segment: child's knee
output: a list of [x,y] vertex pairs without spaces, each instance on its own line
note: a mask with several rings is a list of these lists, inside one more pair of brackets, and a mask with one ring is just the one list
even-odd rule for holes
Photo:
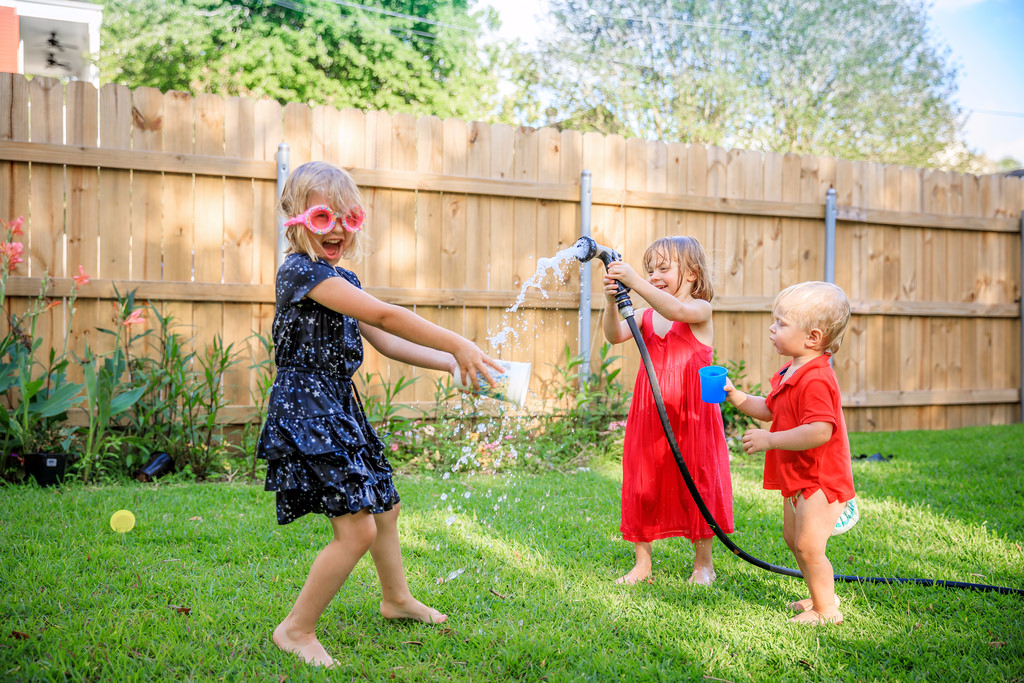
[[810,535],[805,534],[795,539],[789,545],[790,549],[794,555],[802,559],[806,560],[825,559],[825,544],[819,539],[815,538]]
[[341,542],[356,548],[361,548],[364,552],[373,544],[377,534],[377,527],[373,515],[362,513],[357,513],[353,515],[347,515],[331,520],[334,527],[335,535],[334,540]]

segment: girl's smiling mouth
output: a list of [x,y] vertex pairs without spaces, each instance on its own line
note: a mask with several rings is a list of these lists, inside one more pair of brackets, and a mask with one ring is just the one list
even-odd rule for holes
[[335,262],[340,259],[342,252],[344,239],[331,239],[320,242],[320,246],[326,259],[331,262]]

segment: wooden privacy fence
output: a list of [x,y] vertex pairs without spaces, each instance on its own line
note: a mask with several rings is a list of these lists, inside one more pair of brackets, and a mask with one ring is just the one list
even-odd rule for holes
[[[539,260],[571,245],[580,235],[580,175],[592,173],[591,234],[638,268],[645,246],[664,234],[691,234],[702,242],[716,267],[715,345],[719,358],[746,362],[748,383],[764,384],[780,363],[767,338],[771,300],[784,285],[825,275],[825,193],[834,187],[837,201],[835,280],[849,294],[855,313],[845,343],[835,359],[850,427],[855,430],[897,430],[1017,422],[1021,413],[1021,220],[1024,186],[1020,178],[966,175],[813,157],[746,151],[414,116],[137,89],[0,74],[0,216],[26,216],[27,261],[8,282],[14,311],[38,292],[43,273],[52,274],[51,295],[66,296],[81,263],[93,279],[80,293],[69,346],[77,353],[111,343],[96,327],[111,327],[115,289],[155,303],[201,348],[217,335],[244,352],[227,381],[233,420],[252,419],[250,356],[259,360],[251,332],[269,333],[273,315],[276,239],[276,151],[287,142],[291,167],[319,158],[348,168],[363,190],[372,242],[368,258],[353,267],[369,291],[469,337],[495,356],[534,363],[533,392],[543,399],[566,347],[577,354],[580,267],[545,281],[514,314],[507,311]],[[425,377],[401,397],[408,402],[432,402],[436,374],[392,363],[367,348],[366,371],[393,381],[399,373]],[[591,355],[601,344],[601,265],[592,272]],[[628,384],[638,368],[638,352],[628,343],[617,348]],[[43,333],[57,344],[66,311],[58,307],[44,321]],[[518,332],[497,349],[489,340],[507,327]]]

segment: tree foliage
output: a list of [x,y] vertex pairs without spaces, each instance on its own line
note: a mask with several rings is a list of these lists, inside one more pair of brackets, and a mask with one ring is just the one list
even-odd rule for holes
[[492,56],[478,45],[481,18],[468,12],[467,0],[359,0],[355,3],[325,0],[108,0],[105,4],[99,65],[102,81],[157,88],[247,96],[266,96],[283,101],[471,118],[490,110],[498,84],[485,65]]
[[526,84],[520,114],[543,112],[548,122],[631,136],[878,161],[917,166],[961,164],[969,153],[951,159],[948,153],[959,135],[961,112],[955,103],[956,73],[945,50],[931,43],[924,0],[549,0],[557,29],[540,43],[533,70],[524,70]]

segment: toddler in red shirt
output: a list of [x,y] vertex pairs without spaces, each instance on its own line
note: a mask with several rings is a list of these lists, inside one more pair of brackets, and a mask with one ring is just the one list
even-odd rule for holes
[[766,452],[763,488],[782,492],[784,504],[783,536],[798,563],[811,597],[788,605],[799,613],[790,622],[814,624],[841,623],[843,619],[835,593],[833,568],[824,551],[839,517],[854,494],[850,451],[838,382],[829,359],[839,348],[852,315],[847,297],[837,285],[824,282],[804,282],[790,286],[778,294],[773,305],[770,338],[778,354],[793,359],[771,378],[771,391],[767,397],[753,396],[738,390],[727,380],[727,400],[742,412],[760,421],[771,421],[770,430],[749,429],[742,438],[746,453]]

